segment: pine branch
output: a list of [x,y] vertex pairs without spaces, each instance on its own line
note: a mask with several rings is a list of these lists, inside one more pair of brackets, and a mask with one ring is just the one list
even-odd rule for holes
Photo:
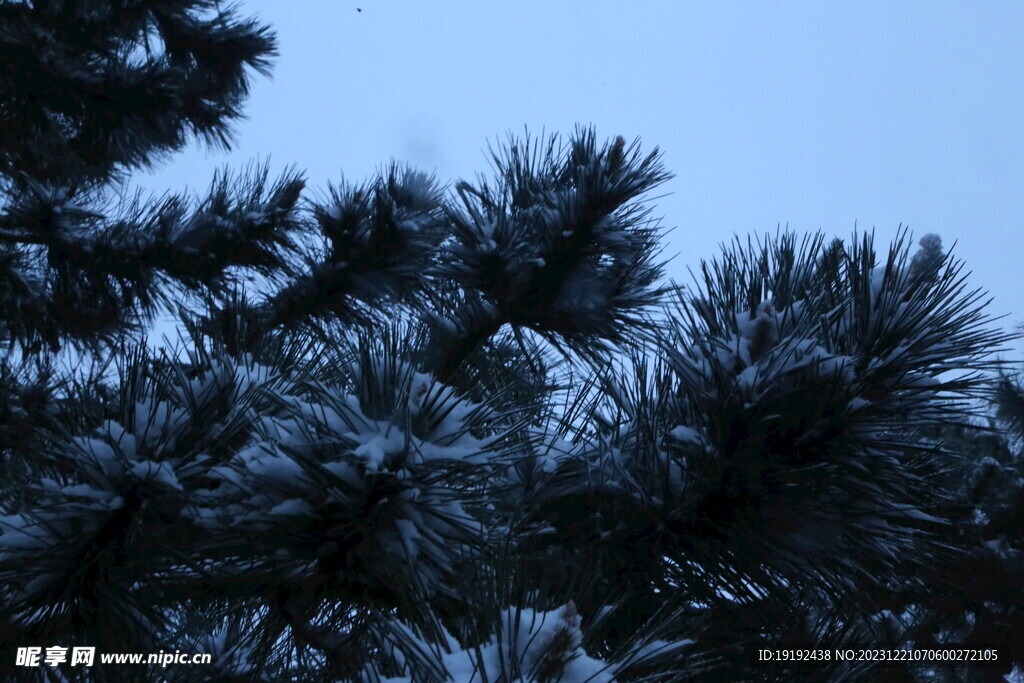
[[230,140],[230,125],[241,116],[240,103],[249,90],[247,68],[266,74],[269,59],[276,54],[275,38],[268,28],[204,0],[184,0],[175,2],[69,4],[6,2],[1,7],[3,29],[0,33],[1,95],[0,124],[7,133],[7,142],[0,154],[0,174],[11,175],[16,169],[49,181],[103,183],[131,168],[147,166],[182,148],[192,134],[225,146]]
[[365,186],[330,186],[326,201],[311,204],[311,213],[325,245],[307,256],[301,273],[289,284],[269,297],[264,307],[267,325],[291,328],[302,323],[314,323],[332,320],[342,323],[363,325],[372,319],[372,312],[391,301],[415,304],[422,298],[426,282],[424,274],[443,236],[439,220],[441,203],[440,192],[434,180],[422,173],[394,165]]
[[[478,188],[462,182],[457,188],[460,202],[445,211],[456,238],[448,244],[434,273],[465,293],[466,308],[454,311],[451,324],[465,331],[438,369],[449,374],[476,348],[507,324],[532,330],[558,349],[563,344],[583,355],[594,355],[615,343],[622,343],[647,327],[644,311],[658,302],[667,290],[654,286],[662,267],[654,262],[656,235],[638,198],[670,177],[661,166],[657,150],[642,158],[636,141],[627,148],[621,138],[599,149],[593,131],[579,130],[563,150],[555,137],[534,147],[528,137],[521,143],[513,139],[504,155],[493,154],[498,183],[494,190],[483,180]],[[480,319],[476,302],[495,311],[488,321]]]

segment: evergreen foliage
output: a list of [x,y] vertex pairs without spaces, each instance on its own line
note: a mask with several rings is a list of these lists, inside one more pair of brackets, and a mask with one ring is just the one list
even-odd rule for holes
[[[562,138],[512,138],[492,156],[494,174],[446,190],[422,173],[393,164],[364,185],[340,184],[312,197],[294,170],[272,182],[265,168],[219,174],[204,197],[115,198],[123,176],[180,148],[190,135],[226,145],[253,70],[266,72],[275,41],[267,28],[204,0],[0,1],[0,123],[9,133],[0,152],[0,456],[0,638],[4,676],[16,676],[14,646],[94,646],[101,652],[194,652],[214,655],[209,666],[61,668],[86,680],[168,680],[639,681],[790,679],[981,680],[980,668],[826,662],[769,668],[754,661],[756,650],[788,643],[882,647],[999,644],[1001,674],[1024,664],[1022,589],[1024,390],[996,355],[1010,336],[998,330],[960,263],[930,234],[915,249],[907,231],[881,250],[867,234],[844,241],[782,233],[734,243],[700,267],[692,287],[666,286],[648,194],[670,177],[659,156],[619,137],[602,144],[590,128]],[[174,305],[183,330],[177,347],[152,350],[142,334],[158,309]],[[61,370],[69,348],[83,363]]]

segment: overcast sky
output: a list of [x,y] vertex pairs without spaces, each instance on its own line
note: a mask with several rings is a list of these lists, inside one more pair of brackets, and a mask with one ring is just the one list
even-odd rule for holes
[[196,145],[138,183],[154,191],[204,188],[216,167],[270,157],[275,170],[296,163],[315,188],[340,179],[362,180],[391,159],[408,162],[451,182],[489,169],[483,150],[512,132],[571,132],[575,124],[594,125],[601,139],[621,135],[663,149],[666,166],[675,173],[654,211],[671,228],[666,254],[677,254],[668,276],[689,283],[687,268],[715,255],[734,234],[773,232],[778,224],[800,233],[819,231],[846,237],[854,228],[871,229],[887,244],[902,223],[917,236],[937,232],[975,272],[971,283],[992,292],[994,313],[1009,314],[1007,324],[1024,322],[1024,64],[1024,2],[727,2],[473,1],[361,0],[242,0],[241,12],[258,16],[277,31],[281,48],[272,80],[257,78],[231,154],[209,152]]

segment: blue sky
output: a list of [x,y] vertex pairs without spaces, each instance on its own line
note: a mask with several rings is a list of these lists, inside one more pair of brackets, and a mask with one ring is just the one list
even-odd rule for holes
[[242,0],[241,12],[258,16],[279,32],[280,52],[272,80],[257,78],[232,153],[210,152],[196,145],[136,183],[154,191],[204,188],[216,168],[269,157],[275,171],[296,163],[316,188],[340,179],[361,180],[391,159],[409,162],[448,182],[489,170],[483,149],[511,132],[570,132],[576,124],[595,125],[599,137],[640,137],[645,147],[659,146],[675,178],[664,186],[654,211],[672,231],[665,254],[678,254],[667,275],[688,283],[687,268],[715,255],[732,236],[773,231],[779,224],[799,233],[819,230],[846,237],[856,225],[888,243],[902,223],[916,234],[939,233],[974,272],[971,282],[994,296],[993,312],[1024,323],[1024,288],[1020,283],[1024,242],[1024,2],[730,2],[522,1],[513,2],[381,0]]

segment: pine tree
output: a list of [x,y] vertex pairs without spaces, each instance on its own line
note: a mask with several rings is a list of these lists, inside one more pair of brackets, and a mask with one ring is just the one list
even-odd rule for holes
[[[64,466],[52,457],[56,437],[93,429],[118,399],[118,384],[100,381],[128,353],[159,307],[182,299],[204,297],[227,286],[243,270],[277,270],[286,262],[287,230],[303,183],[294,173],[271,185],[259,168],[238,183],[217,177],[208,196],[194,202],[178,196],[145,199],[127,194],[125,182],[132,171],[162,160],[196,137],[219,147],[231,143],[231,124],[240,117],[251,71],[266,73],[276,48],[270,29],[207,0],[50,2],[4,0],[0,5],[0,269],[0,469],[5,514],[40,503],[38,493],[21,487],[49,476],[65,477]],[[97,578],[86,556],[92,540],[65,526],[67,560],[83,562],[81,575],[64,586],[84,586],[74,601],[90,601],[89,580]],[[0,639],[5,643],[31,641],[34,628],[18,622],[10,608],[18,584],[2,581],[4,607]],[[5,516],[0,528],[6,543],[16,542],[18,523]],[[66,616],[90,636],[82,621],[54,602],[55,624]],[[117,642],[113,629],[104,642]]]
[[[618,137],[603,145],[589,128],[562,138],[512,138],[492,156],[494,174],[445,189],[423,173],[392,164],[364,185],[341,184],[311,198],[294,172],[271,184],[264,169],[218,176],[205,198],[123,202],[115,212],[97,205],[124,174],[179,148],[189,134],[225,143],[247,87],[246,67],[264,71],[274,43],[268,30],[205,1],[4,3],[0,46],[26,59],[4,61],[2,117],[23,128],[3,158],[3,419],[4,491],[0,521],[0,642],[17,646],[94,646],[100,652],[210,653],[208,666],[60,668],[89,680],[210,680],[603,681],[882,676],[871,665],[827,662],[769,669],[753,660],[757,649],[794,641],[840,647],[977,642],[985,635],[964,626],[972,609],[1013,628],[1021,620],[1013,569],[1020,556],[1020,479],[992,473],[1020,464],[1005,441],[968,438],[994,386],[1002,392],[1000,420],[1019,432],[1019,387],[993,374],[1003,341],[958,261],[930,234],[915,253],[906,231],[881,252],[868,234],[837,241],[783,234],[734,243],[700,269],[692,287],[663,286],[659,226],[645,197],[670,177],[658,154]],[[179,346],[153,351],[139,333],[155,309],[175,299],[183,330]],[[1006,591],[988,599],[966,572],[995,541]],[[94,359],[98,372],[61,375],[48,360],[67,345]],[[974,675],[975,670],[908,668],[904,678]],[[956,467],[981,477],[963,491]],[[966,586],[975,591],[960,602],[940,599]],[[983,489],[1001,476],[1007,490],[991,495]]]
[[126,194],[124,182],[131,171],[163,159],[196,136],[219,146],[230,143],[230,124],[240,116],[251,68],[265,74],[276,48],[269,29],[219,9],[216,2],[180,2],[0,2],[0,128],[5,130],[0,155],[0,340],[4,353],[0,365],[0,442],[4,447],[3,472],[37,460],[34,438],[40,428],[55,429],[106,396],[89,394],[103,387],[61,374],[53,365],[58,353],[68,350],[96,352],[143,330],[159,307],[180,298],[202,296],[228,283],[239,267],[270,270],[284,263],[284,233],[303,184],[294,174],[268,188],[266,173],[250,173],[247,186],[216,178],[209,195],[197,204],[177,195],[147,200]]
[[[956,525],[958,545],[963,549],[946,573],[949,590],[931,595],[930,599],[904,607],[906,637],[920,644],[960,642],[975,646],[1001,641],[1012,654],[1024,651],[1024,583],[1021,578],[1024,560],[1024,458],[1020,455],[1024,437],[1023,421],[1024,389],[1017,379],[1005,369],[993,383],[986,405],[988,413],[972,424],[946,427],[931,432],[931,440],[951,457],[944,483],[953,494],[944,515]],[[1002,672],[1010,672],[1008,662]]]
[[[222,179],[196,212],[180,196],[143,203],[139,197],[117,197],[116,181],[177,151],[195,135],[219,146],[230,143],[230,124],[237,119],[248,88],[247,68],[266,73],[275,48],[269,29],[219,9],[216,1],[172,0],[168,2],[0,2],[0,44],[3,78],[0,82],[0,121],[6,141],[0,153],[0,187],[5,199],[0,225],[2,243],[3,339],[8,346],[57,349],[69,342],[107,341],[149,313],[166,298],[168,281],[199,291],[218,283],[232,266],[278,268],[281,226],[302,186],[293,178],[267,191],[258,175],[249,188],[230,188]],[[229,196],[229,191],[245,190],[240,198]]]

